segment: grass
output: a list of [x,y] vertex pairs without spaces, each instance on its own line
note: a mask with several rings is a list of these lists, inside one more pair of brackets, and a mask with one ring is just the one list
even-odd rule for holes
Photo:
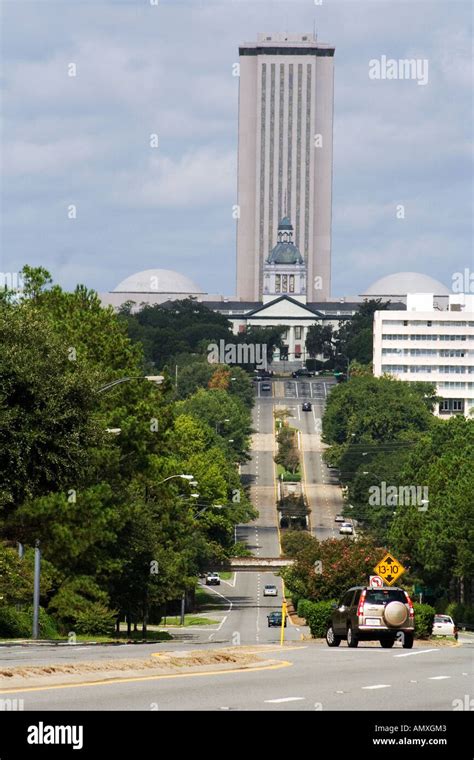
[[207,590],[199,586],[195,590],[195,603],[198,608],[213,607],[219,607],[227,604],[225,600],[221,597],[216,594],[209,593]]
[[231,580],[232,576],[233,576],[233,572],[229,571],[224,571],[219,573],[221,580]]
[[[211,625],[216,624],[221,621],[205,617],[201,617],[190,614],[186,614],[185,617],[184,627],[188,626]],[[180,626],[180,616],[167,616],[166,621],[166,626]]]
[[301,478],[301,473],[299,470],[295,473],[291,473],[285,469],[281,464],[277,464],[277,476],[279,480],[282,474],[284,482],[300,482]]
[[[74,643],[108,643],[112,644],[130,641],[138,642],[145,641],[162,641],[171,640],[172,636],[166,631],[162,631],[148,630],[146,638],[141,631],[133,632],[128,636],[126,632],[121,632],[117,635],[100,635],[96,636],[87,634],[76,634]],[[59,635],[46,640],[68,643],[68,637]],[[1,638],[0,643],[4,643],[13,642],[19,640],[14,638],[9,639],[5,638]]]

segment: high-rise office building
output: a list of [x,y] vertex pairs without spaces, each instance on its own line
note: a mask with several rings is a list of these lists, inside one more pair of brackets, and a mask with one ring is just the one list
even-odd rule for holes
[[295,242],[305,259],[308,275],[308,300],[323,301],[330,297],[333,109],[333,46],[317,42],[315,36],[309,34],[259,34],[256,43],[245,43],[239,47],[240,71],[239,116],[238,194],[239,216],[237,230],[237,296],[246,300],[261,300],[262,295],[264,262],[277,240],[278,225],[283,216],[289,216],[294,224]]

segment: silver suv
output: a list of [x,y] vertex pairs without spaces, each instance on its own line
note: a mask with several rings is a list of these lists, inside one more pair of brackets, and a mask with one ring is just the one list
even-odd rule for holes
[[339,604],[334,606],[330,622],[327,629],[326,638],[327,644],[332,647],[339,646],[342,639],[346,640],[349,647],[356,647],[361,640],[379,640],[383,648],[391,648],[397,639],[401,640],[404,648],[412,648],[414,637],[414,609],[409,596],[404,590],[394,587],[385,587],[378,589],[374,589],[366,587],[353,587],[344,594]]

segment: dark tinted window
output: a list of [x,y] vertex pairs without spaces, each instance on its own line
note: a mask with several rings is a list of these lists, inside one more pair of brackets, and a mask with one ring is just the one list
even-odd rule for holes
[[398,601],[406,604],[406,597],[403,591],[399,589],[373,589],[371,590],[367,590],[366,595],[366,602],[372,604],[385,605],[393,601]]
[[361,594],[361,589],[357,590],[353,601],[353,605],[357,605],[359,601]]
[[345,593],[342,599],[340,607],[341,606],[345,606],[347,607],[351,605],[352,598],[354,593],[353,589]]

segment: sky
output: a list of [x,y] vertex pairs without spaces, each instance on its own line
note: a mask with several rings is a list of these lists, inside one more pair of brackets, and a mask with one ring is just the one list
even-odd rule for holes
[[[474,269],[472,214],[472,135],[473,131],[472,6],[470,0],[254,0],[55,0],[0,0],[2,87],[0,272],[16,273],[26,264],[46,267],[59,285],[71,290],[78,282],[100,291],[109,291],[131,273],[150,268],[174,269],[190,277],[209,293],[235,294],[236,223],[233,214],[237,184],[238,77],[232,75],[240,43],[255,40],[258,32],[317,32],[318,40],[336,45],[335,66],[332,294],[336,297],[361,293],[377,278],[400,270],[426,273],[451,286],[454,273]],[[414,58],[428,61],[428,82],[369,78],[369,60]],[[151,135],[158,135],[158,147],[150,146]]]

